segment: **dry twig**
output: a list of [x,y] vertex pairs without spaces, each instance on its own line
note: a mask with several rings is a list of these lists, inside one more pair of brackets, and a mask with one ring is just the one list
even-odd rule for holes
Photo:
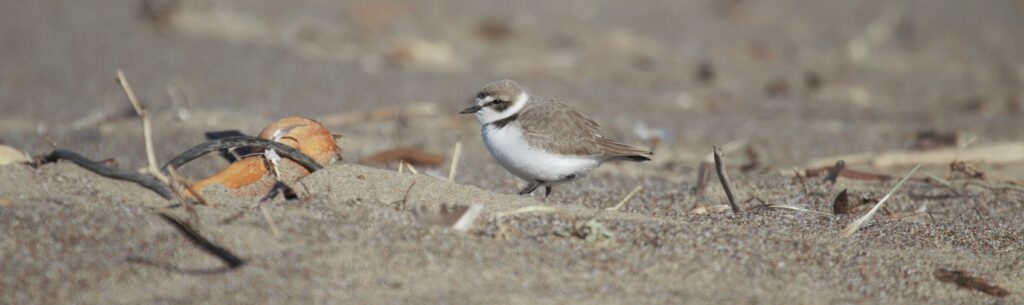
[[968,275],[966,272],[959,270],[940,269],[935,270],[934,275],[939,281],[956,285],[962,288],[976,290],[992,296],[1000,297],[1001,298],[1010,294],[1007,290],[995,285],[990,284],[985,280],[981,278]]
[[500,218],[508,216],[527,213],[546,213],[561,212],[562,210],[558,208],[550,206],[543,206],[537,205],[535,206],[529,206],[509,211],[500,212],[493,214],[492,218]]
[[721,152],[716,145],[714,148],[714,158],[717,174],[729,201],[730,206],[734,213],[740,213],[740,208],[736,203],[730,180],[725,170]]
[[880,153],[868,153],[847,155],[817,159],[808,163],[807,168],[816,168],[830,165],[841,159],[849,165],[862,164],[869,164],[876,168],[889,168],[914,164],[948,164],[956,160],[989,164],[1024,163],[1024,142],[1010,142],[967,148],[956,147],[921,151],[899,151]]
[[413,175],[418,175],[418,171],[413,164],[406,162],[405,165],[410,171]]
[[461,142],[456,142],[453,152],[451,162],[448,178],[448,182],[454,182],[461,153],[461,146],[462,146]]
[[148,170],[153,176],[165,183],[169,183],[168,178],[162,174],[158,167],[153,146],[151,122],[148,113],[138,100],[136,95],[128,82],[123,70],[117,69],[117,81],[121,86],[124,92],[135,110],[136,114],[141,118],[143,126],[143,132],[147,157],[149,165]]
[[804,212],[812,213],[828,217],[830,214],[824,212],[812,210],[807,209],[795,206],[783,204],[772,204],[770,205],[764,205],[765,208],[776,209],[785,209],[797,211]]
[[454,224],[452,224],[451,228],[456,231],[465,232],[469,230],[482,211],[483,207],[479,205],[470,205]]
[[626,202],[627,202],[634,196],[643,189],[643,185],[639,185],[635,188],[629,193],[618,203],[615,206],[607,208],[604,210],[611,211],[616,211],[623,207]]
[[[173,181],[179,184],[191,193],[194,198],[196,198],[199,203],[205,206],[211,206],[215,208],[216,204],[209,201],[200,193],[196,191],[191,184],[177,173],[173,166],[167,168],[168,173],[172,181]],[[171,187],[174,188],[173,184]]]
[[730,205],[715,205],[711,206],[699,206],[694,208],[687,211],[687,214],[694,214],[698,215],[702,214],[717,213],[723,212],[730,209]]
[[862,226],[866,224],[883,205],[899,188],[907,180],[922,166],[918,164],[891,189],[869,212],[852,223],[844,230],[842,236],[847,237],[851,236],[857,232]]
[[[710,180],[711,167],[714,163],[714,153],[712,152],[705,157],[699,165],[698,171],[697,184],[694,191],[694,195],[699,198],[702,198],[706,190],[708,183],[709,178]],[[741,138],[725,144],[722,148],[722,153],[727,154],[746,146],[746,140]]]
[[168,172],[172,178],[169,181],[168,185],[173,191],[176,198],[180,201],[182,205],[189,215],[194,222],[198,221],[198,216],[197,212],[189,199],[188,200],[181,191],[179,187],[179,180],[174,178],[179,178],[176,172],[173,167],[168,168]]
[[269,212],[266,208],[266,206],[262,204],[258,204],[258,207],[261,212],[263,216],[267,222],[272,234],[276,237],[280,237],[281,233],[276,225],[274,220]]

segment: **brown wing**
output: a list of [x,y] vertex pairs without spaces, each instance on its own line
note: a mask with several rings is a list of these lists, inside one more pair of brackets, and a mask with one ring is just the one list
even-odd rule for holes
[[602,135],[598,124],[572,107],[549,98],[537,97],[532,97],[527,107],[521,111],[517,120],[520,121],[528,142],[535,147],[541,147],[547,151],[561,154],[591,156],[604,156],[612,158],[647,159],[644,155],[649,155],[650,152],[625,145],[606,138]]

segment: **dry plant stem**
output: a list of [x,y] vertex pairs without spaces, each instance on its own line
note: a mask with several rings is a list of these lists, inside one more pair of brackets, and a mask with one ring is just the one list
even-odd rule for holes
[[687,214],[695,214],[699,215],[701,214],[716,213],[723,212],[731,208],[727,205],[715,205],[711,206],[699,206],[694,208],[687,211]]
[[928,174],[927,177],[928,178],[932,181],[937,183],[951,190],[954,194],[959,195],[960,195],[960,191],[948,181],[947,181],[932,174]]
[[845,229],[842,235],[844,237],[848,237],[854,234],[870,220],[873,216],[883,205],[900,187],[907,180],[922,166],[918,164],[891,189],[869,212],[852,223]]
[[450,170],[449,171],[448,182],[453,182],[457,172],[457,169],[461,152],[461,146],[462,146],[461,142],[456,142],[453,152]]
[[405,163],[405,165],[410,171],[413,175],[417,175],[418,174],[418,170],[410,163]]
[[143,126],[143,132],[150,174],[154,176],[165,183],[169,183],[169,179],[160,172],[157,167],[157,163],[153,147],[151,123],[147,112],[142,106],[133,90],[128,82],[123,70],[118,69],[116,73],[118,82],[121,86],[127,97],[135,110],[137,115],[141,118]]
[[192,194],[194,198],[196,198],[199,203],[205,206],[215,207],[217,204],[213,204],[193,188],[193,186],[185,179],[179,175],[173,167],[168,167],[168,172],[171,179],[181,185]]
[[625,204],[627,202],[638,193],[643,189],[642,185],[639,185],[636,187],[629,193],[618,203],[615,206],[607,208],[604,210],[611,211],[616,211],[622,208]]
[[465,212],[451,227],[453,229],[457,231],[464,232],[468,231],[472,225],[479,216],[483,209],[481,205],[471,205]]
[[258,204],[258,208],[259,208],[263,216],[267,222],[273,236],[277,238],[281,237],[281,233],[276,225],[274,220],[269,212],[263,204]]
[[816,159],[808,162],[806,168],[813,168],[829,166],[837,160],[842,159],[849,165],[862,164],[868,164],[876,168],[889,168],[914,164],[947,164],[956,160],[991,164],[1024,163],[1024,142],[1005,142],[982,146],[977,146],[970,148],[946,148],[921,151],[898,151],[879,153],[866,153],[846,155]]
[[765,205],[764,208],[775,209],[786,209],[796,211],[812,213],[820,215],[827,217],[829,217],[832,215],[827,213],[813,210],[806,209],[798,207],[788,205],[778,204],[774,204],[772,205]]
[[182,194],[179,188],[180,178],[177,174],[173,167],[168,168],[168,172],[171,177],[169,180],[168,186],[174,191],[175,196],[182,204],[182,205],[189,214],[193,221],[196,221],[198,217],[197,213],[191,202]]
[[538,206],[529,206],[509,211],[495,213],[492,218],[496,219],[508,216],[520,214],[537,212],[538,213],[549,213],[558,212],[562,210],[555,207],[547,206]]
[[404,169],[404,160],[399,160],[398,171],[399,174],[402,174]]
[[[706,190],[710,176],[710,169],[714,162],[714,153],[709,153],[702,161],[699,165],[696,189],[695,187],[694,194],[697,198],[702,198]],[[722,149],[723,153],[729,153],[737,150],[742,147],[746,146],[746,139],[741,138],[725,144]]]
[[714,148],[714,159],[718,176],[721,183],[728,199],[730,206],[734,213],[740,213],[740,208],[736,203],[734,194],[732,189],[730,180],[725,170],[721,152],[716,145]]
[[933,273],[937,280],[939,281],[956,285],[962,288],[976,290],[989,295],[1002,298],[1010,294],[1005,288],[990,284],[987,280],[977,277],[971,276],[964,271],[943,269],[939,268]]

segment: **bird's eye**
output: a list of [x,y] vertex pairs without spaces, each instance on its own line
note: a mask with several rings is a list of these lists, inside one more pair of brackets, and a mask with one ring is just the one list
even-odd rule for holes
[[486,96],[486,94],[482,93],[478,93],[476,96],[476,98],[480,99],[484,99]]

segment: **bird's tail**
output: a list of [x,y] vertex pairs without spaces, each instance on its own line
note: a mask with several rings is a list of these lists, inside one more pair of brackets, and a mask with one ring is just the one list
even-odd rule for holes
[[602,139],[599,143],[608,160],[623,160],[637,162],[651,161],[651,156],[653,156],[653,152],[643,150],[636,148],[610,140]]

